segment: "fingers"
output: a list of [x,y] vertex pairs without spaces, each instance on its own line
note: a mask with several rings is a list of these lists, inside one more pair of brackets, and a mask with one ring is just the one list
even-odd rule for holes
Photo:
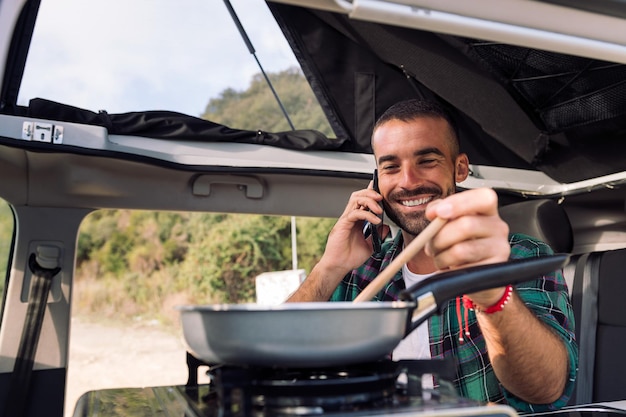
[[498,215],[498,200],[496,192],[489,188],[480,188],[456,193],[442,200],[433,201],[427,208],[426,215],[431,220],[435,217],[440,217],[446,219],[450,219],[460,217],[466,215]]
[[508,226],[498,215],[497,195],[492,189],[476,189],[455,194],[428,206],[426,214],[429,218],[437,216],[448,219],[447,223],[442,229],[426,246],[426,253],[434,258],[437,268],[444,269],[507,261],[510,253],[510,246],[508,242]]
[[382,214],[383,210],[380,204],[382,200],[382,196],[378,193],[370,188],[368,189],[357,191],[352,194],[344,211],[343,216],[347,217],[352,221],[363,220],[372,222],[374,224],[380,223],[380,219],[376,216]]
[[427,254],[433,257],[438,269],[444,269],[488,263],[503,262],[509,258],[510,248],[508,241],[508,226],[498,218],[490,217],[471,216],[449,221],[442,229],[427,245],[425,249]]
[[377,214],[382,214],[382,207],[377,203],[383,199],[380,194],[370,188],[357,191],[352,194],[341,217],[337,221],[329,234],[324,254],[320,262],[327,268],[337,271],[347,271],[362,265],[372,253],[373,245],[371,237],[366,239],[363,233],[363,226],[367,220],[377,226],[381,221]]

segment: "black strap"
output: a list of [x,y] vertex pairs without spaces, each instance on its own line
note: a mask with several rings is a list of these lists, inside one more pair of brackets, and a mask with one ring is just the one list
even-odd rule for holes
[[576,323],[576,336],[579,349],[579,365],[575,395],[575,403],[580,404],[592,403],[593,389],[596,335],[598,312],[598,281],[600,253],[592,253],[581,256],[577,263],[572,294],[572,301]]
[[4,413],[5,417],[25,416],[26,408],[35,356],[40,335],[49,292],[51,287],[52,278],[60,271],[60,267],[50,269],[41,267],[38,263],[34,252],[29,259],[29,267],[33,275],[33,279],[25,321],[11,380]]

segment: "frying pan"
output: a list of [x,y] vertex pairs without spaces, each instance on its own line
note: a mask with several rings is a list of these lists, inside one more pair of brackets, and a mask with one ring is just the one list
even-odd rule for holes
[[193,355],[209,364],[221,364],[310,368],[361,363],[379,360],[392,351],[402,339],[450,300],[460,295],[511,284],[520,283],[561,268],[569,260],[569,255],[558,254],[550,256],[517,260],[496,264],[478,266],[437,274],[401,292],[400,301],[380,302],[325,302],[289,303],[273,306],[250,304],[226,304],[187,306],[179,306],[185,344]]

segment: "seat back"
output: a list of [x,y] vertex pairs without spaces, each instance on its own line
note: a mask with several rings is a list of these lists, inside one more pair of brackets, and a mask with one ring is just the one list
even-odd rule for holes
[[538,239],[548,244],[557,253],[570,253],[573,247],[573,234],[572,227],[566,212],[558,203],[553,200],[547,199],[538,199],[536,200],[531,200],[500,207],[499,212],[501,217],[509,226],[511,233],[522,233]]

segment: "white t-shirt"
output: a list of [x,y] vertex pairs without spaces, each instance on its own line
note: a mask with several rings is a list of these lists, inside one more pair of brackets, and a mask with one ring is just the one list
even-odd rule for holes
[[[415,330],[405,337],[394,350],[392,354],[393,360],[408,359],[431,359],[429,343],[428,321],[425,321]],[[421,275],[412,273],[405,264],[402,269],[403,279],[407,288],[431,276],[432,274]]]

